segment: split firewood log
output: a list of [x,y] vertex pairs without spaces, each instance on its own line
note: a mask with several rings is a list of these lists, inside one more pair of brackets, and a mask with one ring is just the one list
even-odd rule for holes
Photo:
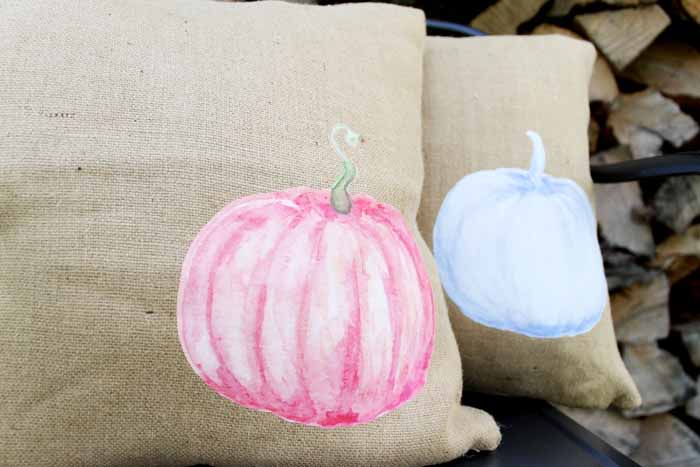
[[638,448],[642,421],[638,419],[628,419],[613,411],[605,410],[573,408],[557,405],[556,408],[574,420],[578,423],[604,440],[622,453],[629,455]]
[[651,416],[642,422],[638,447],[629,456],[642,466],[673,467],[695,467],[700,466],[700,437],[680,420],[669,414]]
[[684,345],[692,362],[695,366],[700,368],[700,322],[691,322],[673,326],[674,331],[679,332],[681,336]]
[[669,178],[664,182],[656,193],[652,202],[656,218],[677,233],[681,233],[687,229],[695,218],[700,214],[700,175],[690,175]]
[[670,18],[658,4],[640,7],[586,14],[575,16],[574,23],[583,30],[587,36],[598,48],[618,71],[622,70],[633,61],[670,24]]
[[[616,184],[597,184],[594,188],[596,204],[596,211],[601,233],[609,246],[624,248],[638,255],[653,256],[655,248],[652,232],[646,217],[646,208],[642,200],[642,196],[638,181]],[[612,149],[598,153],[591,158],[591,165],[596,165],[618,163],[632,158],[629,148],[625,146],[619,146]]]
[[610,247],[601,235],[601,247],[605,269],[605,273],[609,291],[614,292],[632,285],[639,282],[647,282],[653,279],[656,273],[647,266],[640,263],[640,258],[626,250]]
[[588,133],[589,149],[589,154],[593,154],[597,151],[598,142],[600,134],[600,126],[592,117],[589,121]]
[[547,2],[547,0],[528,0],[524,1],[510,0],[500,0],[489,7],[476,17],[470,24],[472,26],[485,32],[492,34],[516,34],[519,26],[534,17]]
[[611,310],[617,341],[624,343],[653,343],[657,340],[667,337],[670,329],[669,298],[670,287],[666,275],[660,271],[649,283],[638,283],[611,295]]
[[700,130],[697,123],[688,115],[682,112],[679,106],[672,100],[664,97],[657,90],[648,90],[631,94],[621,94],[612,105],[608,123],[616,139],[622,144],[629,145],[633,156],[637,159],[657,155],[665,139],[675,147],[679,147],[697,135]]
[[682,21],[696,26],[700,26],[700,0],[672,0],[668,5],[673,15]]
[[686,43],[671,39],[660,39],[643,52],[632,64],[625,69],[623,76],[639,83],[643,83],[658,89],[668,96],[683,97],[693,99],[700,99],[700,51]]
[[687,401],[685,406],[685,410],[688,415],[696,419],[700,419],[700,377],[696,382],[696,396]]
[[626,249],[636,254],[649,257],[653,256],[654,250],[654,244],[651,229],[645,217],[646,208],[642,201],[640,188],[637,182],[626,182],[628,183],[596,185],[594,190],[596,202],[596,209],[601,235],[613,246]]
[[623,347],[623,360],[639,390],[643,401],[640,407],[622,411],[626,417],[636,417],[656,414],[669,411],[674,408],[685,404],[685,402],[695,395],[695,384],[685,373],[679,361],[671,354],[664,350],[660,349],[656,343],[640,343],[638,344],[628,344]]
[[[606,59],[598,53],[595,61],[589,86],[589,101],[600,101],[608,103],[613,101],[619,94],[619,89],[615,77],[611,68]],[[544,35],[550,35],[555,34],[583,40],[583,37],[572,31],[555,25],[545,23],[540,25],[533,30],[533,34]]]
[[607,5],[622,7],[632,6],[636,6],[644,4],[650,4],[655,3],[656,0],[554,0],[552,7],[548,12],[548,15],[554,17],[565,16],[569,14],[574,7],[584,7],[596,3],[603,3]]
[[682,233],[673,235],[660,244],[656,248],[656,255],[651,264],[654,267],[661,268],[665,271],[670,283],[673,284],[682,279],[700,267],[700,225],[695,225],[690,227]]

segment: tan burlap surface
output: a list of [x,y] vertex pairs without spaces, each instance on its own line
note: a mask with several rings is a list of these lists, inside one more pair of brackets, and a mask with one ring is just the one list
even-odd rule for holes
[[[525,130],[539,131],[545,143],[547,155],[546,171],[551,175],[574,179],[593,200],[588,155],[587,132],[589,112],[587,90],[595,53],[592,45],[586,42],[558,36],[519,37],[502,36],[479,38],[427,38],[424,65],[423,135],[424,139],[425,181],[418,221],[424,237],[431,245],[433,225],[444,196],[457,181],[471,172],[502,167],[529,168],[531,149]],[[572,338],[536,339],[483,326],[469,319],[448,299],[451,320],[462,358],[465,388],[488,392],[535,397],[571,406],[606,407],[611,404],[624,408],[639,405],[640,396],[619,355],[608,306],[598,325],[589,333]]]
[[[431,255],[418,235],[415,220],[423,177],[420,110],[424,35],[423,14],[417,10],[381,5],[326,7],[175,0],[136,1],[14,1],[0,4],[0,323],[0,466],[184,466],[193,464],[262,466],[421,465],[447,461],[471,449],[493,449],[500,440],[498,428],[487,413],[459,405],[462,383],[459,356]],[[350,189],[398,207],[417,237],[434,282],[437,319],[436,342],[427,385],[413,401],[367,425],[329,430],[288,423],[270,414],[241,408],[211,391],[190,368],[179,346],[176,325],[176,299],[181,262],[194,235],[223,205],[240,196],[297,187],[329,188],[342,169],[327,140],[329,128],[342,121],[362,133],[366,141],[352,154],[360,174]]]

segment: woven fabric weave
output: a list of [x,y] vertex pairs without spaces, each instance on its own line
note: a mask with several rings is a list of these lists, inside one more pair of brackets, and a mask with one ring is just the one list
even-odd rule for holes
[[[573,179],[584,190],[593,204],[588,152],[587,133],[589,113],[587,93],[595,52],[590,43],[557,36],[518,37],[501,36],[480,38],[429,38],[426,43],[423,110],[425,181],[418,221],[425,238],[431,243],[434,222],[445,195],[463,176],[476,171],[505,167],[528,168],[530,163],[530,145],[525,132],[532,129],[541,135],[547,149],[547,174]],[[465,388],[488,392],[533,397],[572,406],[604,408],[611,404],[625,409],[640,404],[640,396],[619,355],[608,305],[600,322],[587,334],[557,339],[538,339],[481,325],[469,319],[448,299],[451,320],[462,357]]]
[[[265,466],[422,465],[450,460],[471,449],[494,449],[501,436],[491,416],[460,404],[461,378],[459,357],[431,255],[418,234],[415,220],[423,177],[420,112],[424,18],[418,10],[381,5],[318,7],[269,2],[248,4],[187,0],[12,1],[0,6],[0,294],[0,466],[186,466],[191,464]],[[191,370],[179,345],[176,324],[176,300],[181,263],[191,240],[210,217],[234,198],[304,185],[318,189],[330,187],[343,168],[327,141],[328,130],[337,122],[349,122],[366,140],[352,157],[360,172],[350,192],[365,193],[400,210],[417,239],[431,275],[437,310],[436,342],[426,386],[411,402],[367,425],[329,430],[286,422],[271,414],[242,408],[217,395]]]

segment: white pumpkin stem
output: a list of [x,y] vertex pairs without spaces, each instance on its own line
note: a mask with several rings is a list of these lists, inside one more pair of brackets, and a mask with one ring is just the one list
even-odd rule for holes
[[543,175],[546,162],[546,157],[543,142],[539,134],[533,131],[527,131],[526,133],[532,142],[532,152],[530,168],[530,174],[533,180],[538,184],[542,175]]
[[335,182],[331,188],[331,204],[335,211],[342,214],[346,214],[350,212],[352,205],[351,198],[347,190],[348,186],[355,177],[357,172],[356,168],[342,149],[336,140],[337,135],[340,130],[346,130],[345,143],[351,147],[355,147],[360,140],[360,136],[345,124],[336,124],[331,131],[329,138],[330,142],[336,153],[343,161],[344,172]]

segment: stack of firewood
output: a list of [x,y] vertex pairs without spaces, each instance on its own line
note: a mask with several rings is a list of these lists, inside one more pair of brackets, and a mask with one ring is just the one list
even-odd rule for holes
[[[611,296],[612,315],[624,360],[639,388],[644,401],[641,407],[626,412],[561,409],[645,466],[700,466],[700,401],[699,390],[700,358],[700,176],[686,176],[651,182],[596,185],[599,230]],[[469,24],[492,34],[560,34],[588,39],[597,47],[598,55],[590,87],[591,117],[589,130],[592,164],[604,164],[700,148],[699,126],[700,114],[700,0],[681,0],[667,3],[641,0],[541,0],[519,1],[501,0],[485,8]]]

